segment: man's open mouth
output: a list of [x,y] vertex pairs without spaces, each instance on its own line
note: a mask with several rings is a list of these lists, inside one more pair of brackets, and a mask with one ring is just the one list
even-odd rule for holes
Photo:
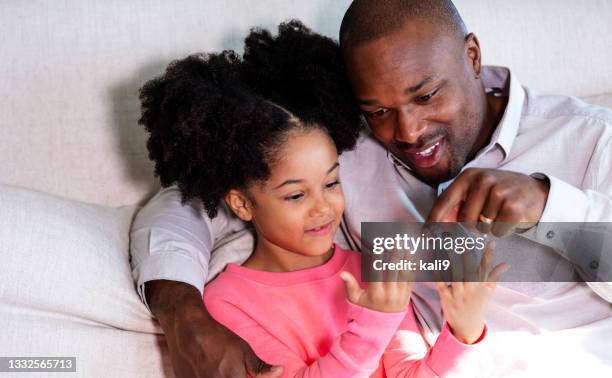
[[436,142],[418,151],[414,152],[407,152],[406,154],[414,167],[417,168],[428,168],[436,164],[442,154],[442,148],[444,144],[444,137]]

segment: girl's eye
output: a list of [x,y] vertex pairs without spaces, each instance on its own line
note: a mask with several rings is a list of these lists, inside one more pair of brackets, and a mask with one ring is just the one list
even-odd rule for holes
[[389,109],[381,108],[377,110],[372,112],[367,112],[365,113],[368,118],[378,118],[382,117],[389,112]]
[[292,195],[285,197],[286,202],[287,201],[297,201],[303,197],[303,193],[300,193]]
[[419,103],[425,103],[429,101],[438,91],[438,89],[436,89],[428,94],[418,97],[417,99]]
[[333,189],[340,185],[340,181],[338,180],[335,181],[327,184],[324,186],[328,189]]

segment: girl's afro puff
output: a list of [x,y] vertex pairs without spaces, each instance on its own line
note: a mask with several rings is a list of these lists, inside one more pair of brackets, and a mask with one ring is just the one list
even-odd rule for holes
[[270,100],[278,104],[306,123],[319,123],[325,127],[336,144],[339,153],[354,147],[360,131],[360,112],[347,78],[338,44],[333,40],[313,32],[297,19],[279,25],[277,37],[273,37],[269,31],[262,29],[253,29],[246,38],[241,74],[242,80]]

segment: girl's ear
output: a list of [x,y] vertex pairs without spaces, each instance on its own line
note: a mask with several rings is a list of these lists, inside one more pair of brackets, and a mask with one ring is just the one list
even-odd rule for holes
[[235,189],[231,189],[225,196],[225,201],[232,210],[238,217],[244,221],[252,221],[252,204],[250,200],[240,191]]

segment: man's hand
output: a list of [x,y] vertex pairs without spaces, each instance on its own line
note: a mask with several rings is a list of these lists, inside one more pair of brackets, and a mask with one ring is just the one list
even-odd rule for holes
[[257,357],[247,343],[212,318],[205,309],[201,295],[197,289],[188,284],[172,281],[159,280],[147,282],[145,288],[147,300],[153,313],[159,321],[167,340],[170,356],[175,374],[179,377],[208,377],[221,378],[254,376],[271,378],[282,376],[282,367],[271,367]]
[[549,191],[549,183],[520,173],[491,169],[485,169],[469,168],[461,173],[436,201],[428,217],[427,222],[435,222],[456,221],[476,224],[478,222],[486,228],[482,231],[486,233],[491,232],[497,236],[505,236],[511,233],[516,227],[524,228],[532,226],[539,222],[545,207]]

